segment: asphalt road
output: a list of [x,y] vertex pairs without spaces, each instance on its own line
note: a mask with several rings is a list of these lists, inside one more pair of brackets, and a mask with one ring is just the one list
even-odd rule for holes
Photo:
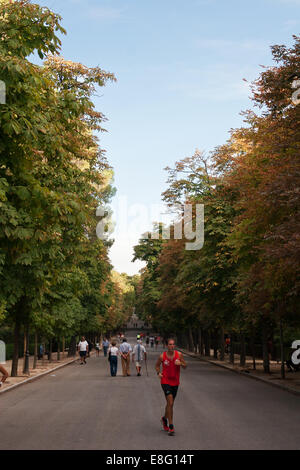
[[165,401],[154,367],[154,363],[161,349],[157,351],[150,350],[148,365],[149,376],[136,376],[132,368],[132,377],[121,377],[121,363],[118,363],[118,377],[110,377],[108,360],[102,356],[89,358],[87,365],[81,366],[77,363],[65,367],[52,374],[2,395],[0,399],[0,450],[31,449],[53,450],[58,449],[154,450],[273,449],[300,449],[300,398],[286,392],[201,361],[187,357],[188,369],[181,371],[181,383],[175,403],[174,420],[176,435],[171,437],[162,430],[160,422]]

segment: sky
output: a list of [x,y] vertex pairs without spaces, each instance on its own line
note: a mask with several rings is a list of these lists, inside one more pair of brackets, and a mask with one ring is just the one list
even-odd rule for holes
[[207,153],[227,141],[230,129],[243,125],[241,111],[252,107],[249,85],[262,71],[261,65],[272,66],[271,44],[293,44],[292,35],[300,32],[300,0],[104,0],[34,0],[63,16],[62,25],[68,32],[62,39],[63,43],[61,54],[64,58],[93,67],[98,66],[115,74],[118,81],[98,90],[94,100],[96,106],[108,119],[104,127],[109,131],[100,135],[100,144],[115,172],[114,185],[118,191],[111,204],[115,223],[114,244],[110,251],[111,262],[117,271],[135,275],[144,264],[138,261],[132,264],[133,248],[142,234],[152,228],[152,221],[159,219],[162,192],[167,188],[167,174],[164,168],[183,158],[192,156],[197,148]]

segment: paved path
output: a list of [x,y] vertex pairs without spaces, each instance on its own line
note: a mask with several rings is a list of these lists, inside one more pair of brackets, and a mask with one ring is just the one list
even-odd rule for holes
[[110,377],[107,359],[102,356],[90,358],[85,366],[75,363],[43,378],[2,395],[0,399],[0,426],[1,432],[0,449],[115,449],[120,450],[149,449],[164,450],[215,449],[300,449],[300,398],[286,392],[232,373],[208,363],[187,357],[188,367],[181,375],[181,384],[175,404],[174,422],[177,436],[171,437],[161,430],[160,419],[164,405],[164,397],[153,366],[160,351],[150,351],[148,367],[150,377],[122,377],[120,363],[117,378]]

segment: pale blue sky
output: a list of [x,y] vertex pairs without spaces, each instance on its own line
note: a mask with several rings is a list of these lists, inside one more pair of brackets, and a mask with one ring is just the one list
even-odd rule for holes
[[[261,69],[259,64],[271,65],[270,44],[292,44],[292,34],[299,34],[300,16],[300,0],[184,0],[39,0],[40,4],[49,7],[63,17],[62,25],[67,29],[67,36],[63,38],[62,54],[65,58],[92,66],[98,65],[116,75],[118,82],[109,85],[101,90],[95,100],[96,105],[109,119],[105,127],[109,132],[101,136],[101,146],[107,150],[107,156],[115,171],[115,185],[118,191],[113,204],[117,223],[116,241],[111,251],[111,259],[116,270],[135,274],[142,265],[138,263],[131,263],[133,245],[141,233],[151,228],[149,215],[139,226],[133,220],[134,204],[141,204],[148,211],[151,204],[159,204],[162,192],[166,187],[166,172],[162,169],[180,159],[192,155],[196,148],[209,151],[226,141],[229,129],[242,125],[241,110],[251,107],[248,87],[243,78],[250,81],[257,77]],[[126,238],[126,225],[120,225],[120,198],[133,213],[127,221],[131,227],[131,241]]]

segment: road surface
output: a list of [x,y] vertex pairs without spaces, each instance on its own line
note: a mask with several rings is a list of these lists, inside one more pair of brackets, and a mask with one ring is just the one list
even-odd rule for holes
[[188,368],[181,371],[181,385],[175,402],[174,419],[176,435],[171,437],[162,430],[160,422],[165,401],[154,367],[155,361],[161,349],[157,351],[150,349],[148,365],[149,378],[143,369],[143,377],[137,377],[132,366],[132,377],[122,377],[121,365],[119,361],[117,377],[110,377],[108,360],[102,356],[89,358],[86,366],[74,363],[40,379],[3,394],[0,398],[0,449],[12,450],[19,449],[52,450],[56,449],[117,450],[165,450],[264,449],[300,449],[300,398],[281,390],[230,372],[211,364],[187,357]]

